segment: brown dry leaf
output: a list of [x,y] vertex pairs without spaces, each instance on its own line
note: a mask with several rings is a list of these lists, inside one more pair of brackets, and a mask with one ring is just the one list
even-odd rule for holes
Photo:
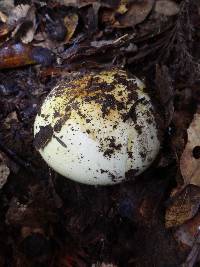
[[[175,233],[175,236],[176,240],[185,245],[192,247],[197,237],[199,230],[199,226],[200,220],[199,215],[192,220],[191,220],[185,224],[179,227]],[[196,225],[197,224],[199,225]]]
[[21,19],[26,17],[29,10],[31,6],[26,4],[27,5],[20,4],[22,5],[18,5],[13,8],[9,15],[8,20],[8,24],[11,25],[17,25],[17,24]]
[[14,8],[12,13],[11,14],[8,19],[8,24],[11,28],[12,25],[15,29],[12,33],[12,37],[14,37],[19,40],[20,39],[23,43],[27,44],[31,42],[33,40],[37,25],[36,23],[36,19],[35,10],[34,6],[26,5],[19,5]]
[[191,184],[195,185],[200,186],[200,113],[196,113],[194,116],[193,120],[190,125],[190,126],[187,131],[188,135],[188,141],[180,159],[180,167],[181,173],[184,179],[185,184]]
[[128,11],[127,4],[128,4],[128,0],[121,0],[119,5],[116,11],[118,12],[116,13],[122,14],[126,13]]
[[40,47],[39,46],[35,47],[21,43],[17,43],[13,45],[9,44],[1,48],[0,49],[0,69],[12,68],[24,66],[32,64],[40,64],[44,66],[48,66],[52,64],[53,63],[55,59],[54,55],[49,49]]
[[145,19],[151,11],[154,3],[154,0],[143,0],[138,2],[132,3],[125,14],[119,18],[119,24],[120,25],[116,24],[116,27],[133,27],[138,24],[144,21]]
[[[27,21],[29,24],[30,25],[27,30],[25,34],[21,37],[21,41],[26,44],[30,43],[33,40],[37,25],[36,26],[36,21],[35,8],[32,6],[29,10],[26,17]],[[22,26],[23,29],[24,24],[23,22],[21,26],[20,24],[20,28]]]
[[196,238],[198,233],[199,233],[200,227],[199,229],[200,223],[200,213],[198,213],[195,217],[185,223],[179,227],[177,229],[175,233],[175,238],[180,242],[188,246],[192,247]]
[[62,0],[59,2],[63,5],[70,6],[77,6],[78,2],[78,0]]
[[10,129],[12,124],[17,124],[19,121],[18,120],[16,111],[12,111],[14,112],[9,113],[7,117],[6,117],[4,122],[4,126],[6,129]]
[[10,31],[10,29],[6,23],[4,23],[0,25],[0,38],[6,36]]
[[92,265],[92,267],[117,267],[117,265],[110,263],[106,263],[102,262],[104,263],[97,263]]
[[58,256],[58,260],[56,260],[56,264],[53,266],[60,267],[69,267],[78,266],[85,267],[89,265],[87,264],[86,264],[84,260],[87,256],[83,250],[77,248],[77,246],[75,250],[74,251],[74,247],[70,247],[69,244],[67,248],[63,247],[63,249]]
[[[0,5],[0,23],[1,21],[0,28],[0,38],[6,36],[12,29],[13,28],[9,26],[7,22],[8,21],[8,17],[1,9],[1,3]],[[12,6],[8,7],[11,9],[12,9]]]
[[99,1],[95,0],[62,0],[60,1],[63,5],[68,6],[72,6],[80,8],[85,6],[90,5],[94,3],[96,3]]
[[195,217],[184,224],[178,228],[174,234],[175,238],[182,247],[187,249],[189,253],[185,261],[181,266],[184,267],[189,267],[196,266],[195,263],[200,260],[199,259],[199,253],[200,233],[200,226],[199,228],[200,222],[200,213],[198,213]]
[[78,15],[75,13],[74,13],[67,15],[64,19],[64,25],[66,26],[67,30],[67,34],[65,42],[69,42],[73,35],[77,27],[79,18],[78,19]]
[[200,188],[197,187],[192,185],[189,185],[181,191],[181,192],[178,196],[174,198],[174,200],[171,205],[167,208],[165,218],[165,224],[167,228],[174,227],[181,225],[186,221],[192,218],[197,212],[199,208],[200,202]]
[[14,6],[14,0],[1,0],[0,3],[0,10],[7,15],[10,14],[10,13]]
[[1,10],[0,12],[0,21],[4,23],[6,22],[8,18],[7,15],[5,15]]
[[66,6],[79,8],[92,4],[92,3],[96,1],[94,0],[59,0],[59,3],[62,5]]
[[101,19],[102,23],[105,23],[107,25],[114,25],[115,22],[116,24],[115,13],[114,11],[109,9],[106,9],[102,11]]
[[173,16],[177,14],[178,14],[179,10],[179,5],[174,2],[170,0],[159,0],[157,1],[156,2],[155,7],[155,11],[160,14],[167,16]]
[[27,209],[27,205],[21,204],[18,200],[17,198],[13,197],[11,201],[10,200],[10,205],[6,215],[6,224],[10,225],[19,224],[20,224],[25,221],[24,220],[26,213],[30,211]]
[[[111,8],[115,8],[119,5],[120,1],[120,0],[89,0],[59,0],[59,3],[66,6],[72,6],[80,8],[84,7],[88,5],[99,4],[104,7]],[[128,2],[128,0],[121,0],[121,2]]]
[[172,80],[169,73],[169,69],[164,65],[158,66],[160,65],[156,65],[156,77],[155,75],[156,88],[157,94],[159,98],[159,102],[160,102],[163,108],[165,120],[165,127],[169,126],[173,117],[174,111],[174,105],[173,101],[174,97],[174,89],[172,84]]
[[6,182],[8,177],[10,173],[10,171],[6,164],[5,165],[5,160],[4,160],[2,155],[0,153],[0,190]]

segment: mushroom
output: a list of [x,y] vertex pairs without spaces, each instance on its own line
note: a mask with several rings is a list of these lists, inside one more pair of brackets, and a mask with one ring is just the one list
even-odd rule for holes
[[129,75],[126,71],[119,69],[113,69],[96,72],[91,71],[83,74],[77,74],[69,80],[63,79],[58,84],[49,94],[42,105],[40,111],[36,117],[34,125],[35,146],[47,164],[60,174],[72,180],[86,184],[95,185],[110,185],[121,182],[129,177],[134,177],[140,174],[149,167],[159,152],[160,144],[158,137],[158,130],[155,118],[155,109],[149,96],[144,90],[145,86],[137,77]]

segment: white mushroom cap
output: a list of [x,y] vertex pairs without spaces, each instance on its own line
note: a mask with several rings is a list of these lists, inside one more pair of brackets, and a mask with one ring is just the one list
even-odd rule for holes
[[105,185],[118,183],[127,178],[130,174],[134,176],[138,175],[146,169],[152,162],[155,158],[160,148],[160,143],[158,139],[158,133],[154,113],[154,108],[149,97],[144,91],[144,85],[137,77],[128,77],[126,72],[118,69],[114,69],[109,71],[104,71],[97,73],[91,73],[77,76],[69,82],[63,81],[56,86],[50,93],[42,105],[41,110],[35,120],[34,128],[35,140],[35,145],[46,162],[50,166],[57,172],[66,177],[82,183],[94,185]]

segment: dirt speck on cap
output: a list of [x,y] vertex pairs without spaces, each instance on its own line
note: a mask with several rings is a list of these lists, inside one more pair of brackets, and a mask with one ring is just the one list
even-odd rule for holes
[[48,144],[51,139],[53,135],[53,129],[50,124],[45,126],[40,126],[40,129],[38,133],[36,133],[34,140],[34,145],[37,150],[41,149],[45,149],[43,148]]

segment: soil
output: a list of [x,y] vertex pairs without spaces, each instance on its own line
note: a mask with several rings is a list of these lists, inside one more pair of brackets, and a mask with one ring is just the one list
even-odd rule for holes
[[[37,29],[32,33],[35,37],[27,45],[21,41],[26,32],[27,19],[16,23],[5,36],[0,32],[0,155],[10,174],[0,178],[6,180],[0,191],[0,267],[83,267],[87,266],[154,267],[198,266],[198,256],[192,265],[184,265],[192,248],[182,244],[175,237],[176,227],[166,228],[165,215],[168,208],[173,190],[185,184],[180,169],[180,159],[187,141],[187,130],[200,104],[199,82],[200,74],[199,62],[200,16],[199,1],[181,0],[183,1],[173,1],[176,5],[167,13],[163,11],[156,12],[154,1],[127,1],[127,11],[121,14],[118,8],[120,1],[75,1],[71,7],[69,3],[74,1],[46,1],[44,6],[37,1],[32,1],[37,21]],[[75,72],[83,72],[89,69],[105,69],[113,66],[123,68],[144,80],[148,91],[157,109],[156,115],[160,130],[162,147],[158,156],[150,168],[138,177],[117,185],[96,187],[77,183],[63,177],[49,168],[35,148],[33,134],[33,125],[36,114],[40,111],[41,103],[60,79],[70,79]],[[143,17],[137,17],[134,12],[143,5]],[[12,48],[15,56],[2,52],[5,47]],[[199,159],[199,143],[193,151],[194,158]],[[30,4],[30,1],[15,1],[15,8],[19,3]],[[16,43],[22,48],[16,57]],[[65,16],[69,16],[68,24],[63,23]],[[0,6],[0,10],[6,14],[5,8]],[[80,18],[76,23],[76,14]],[[33,30],[33,24],[27,28]],[[41,32],[47,33],[41,38]],[[18,27],[17,33],[11,34]],[[6,26],[8,22],[0,24]],[[131,16],[135,16],[132,22]]]

